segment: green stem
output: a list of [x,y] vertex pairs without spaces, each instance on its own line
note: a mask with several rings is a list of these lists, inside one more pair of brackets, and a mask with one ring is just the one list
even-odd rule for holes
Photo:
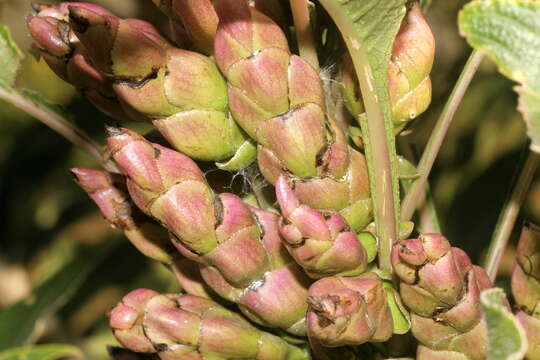
[[[425,189],[424,195],[420,202],[421,204],[419,224],[419,231],[422,233],[441,233],[439,218],[437,213],[429,183],[427,183]],[[404,157],[415,164],[417,161],[417,152],[413,150],[412,146],[406,137],[399,137],[399,148],[401,153]],[[403,192],[408,192],[412,183],[407,180],[403,180],[401,181]]]
[[103,168],[111,172],[120,172],[115,164],[109,160],[102,152],[99,145],[93,140],[82,130],[57,113],[45,106],[31,100],[14,91],[10,91],[0,87],[0,98],[37,119],[64,137],[75,145],[80,147],[99,162]]
[[319,68],[319,64],[317,51],[312,31],[310,15],[307,0],[290,0],[290,4],[292,12],[294,24],[298,45],[300,56],[316,69],[318,72]]
[[419,178],[415,180],[410,189],[407,193],[403,202],[401,213],[402,220],[407,221],[411,219],[422,197],[428,177],[441,147],[450,125],[465,93],[484,56],[478,51],[474,50],[471,54],[438,120],[427,144],[418,166]]
[[367,116],[359,117],[360,121],[368,166],[372,199],[377,232],[379,243],[379,269],[391,275],[392,269],[390,258],[390,253],[398,234],[397,225],[399,197],[395,198],[395,183],[397,186],[397,175],[392,170],[392,163],[396,164],[396,156],[393,136],[388,140],[384,118],[384,114],[377,101],[377,96],[371,87],[373,82],[373,76],[365,54],[359,56],[360,51],[356,54],[351,54],[359,80]]
[[438,216],[431,192],[428,183],[425,190],[425,201],[424,201],[420,211],[420,225],[419,223],[420,232],[425,233],[441,233],[440,222],[439,224]]
[[484,267],[488,275],[493,282],[495,281],[500,263],[519,212],[536,171],[540,163],[540,153],[529,151],[527,158],[511,195],[505,204],[497,222],[488,251],[485,262]]
[[266,195],[264,191],[264,185],[258,184],[254,184],[252,187],[252,192],[257,200],[261,209],[268,210],[273,208],[273,204],[271,204],[268,200]]
[[357,30],[340,6],[341,1],[320,1],[334,21],[342,34],[352,59],[359,82],[367,116],[359,117],[368,168],[374,215],[379,246],[378,258],[380,271],[386,278],[391,278],[392,270],[390,256],[392,247],[397,238],[398,231],[399,187],[397,168],[397,159],[389,99],[387,91],[387,84],[376,81],[367,51],[363,45],[362,40],[357,34]]

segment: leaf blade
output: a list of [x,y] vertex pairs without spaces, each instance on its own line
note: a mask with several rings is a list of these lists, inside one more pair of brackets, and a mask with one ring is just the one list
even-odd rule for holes
[[9,28],[3,25],[0,25],[0,85],[11,87],[14,83],[20,67],[20,63],[23,57],[23,53],[22,52],[13,40]]
[[519,96],[518,103],[518,109],[521,113],[527,125],[527,132],[532,141],[531,146],[531,150],[537,153],[540,153],[540,94],[534,92],[529,89],[522,86],[514,87]]
[[540,2],[533,0],[475,0],[464,7],[459,14],[459,24],[461,33],[474,48],[484,53],[493,60],[502,74],[520,84],[516,89],[519,95],[519,109],[523,116],[528,128],[528,134],[532,141],[531,150],[540,153],[540,20]]
[[540,21],[540,2],[529,0],[476,0],[465,6],[459,14],[460,31],[473,47],[487,54],[497,65],[501,73],[513,80],[531,89],[536,92],[540,92]]
[[488,331],[488,339],[489,343],[488,350],[488,360],[518,360],[523,358],[528,348],[525,332],[520,323],[508,309],[506,305],[506,296],[503,290],[499,288],[492,288],[482,292],[480,301],[481,301],[482,310],[486,320]]

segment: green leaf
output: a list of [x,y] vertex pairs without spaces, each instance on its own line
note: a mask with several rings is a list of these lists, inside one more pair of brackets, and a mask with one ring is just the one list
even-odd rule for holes
[[488,349],[488,360],[519,360],[523,358],[527,350],[527,342],[525,332],[519,322],[508,309],[506,296],[503,290],[499,288],[494,288],[482,292],[481,297],[481,306],[487,323],[489,344]]
[[532,141],[531,148],[535,153],[540,153],[540,94],[521,86],[515,87],[515,89],[519,95],[519,100],[518,109],[522,114],[524,119],[527,124],[528,134]]
[[396,334],[406,334],[410,330],[411,326],[411,319],[409,313],[401,301],[401,299],[398,293],[394,288],[390,281],[383,281],[383,285],[386,291],[389,306],[393,320],[393,332]]
[[109,252],[117,245],[119,241],[106,241],[98,245],[90,247],[80,247],[73,259],[55,274],[32,291],[29,297],[5,309],[0,312],[0,351],[16,346],[20,346],[28,342],[32,335],[37,322],[51,314],[68,301],[92,271]]
[[476,0],[465,6],[459,15],[460,30],[474,48],[486,54],[495,62],[501,73],[520,84],[517,90],[520,96],[519,107],[527,124],[529,135],[532,141],[531,149],[536,152],[540,152],[540,17],[540,1],[532,0]]
[[237,171],[243,169],[251,164],[256,159],[257,149],[254,143],[250,140],[246,140],[239,148],[233,157],[229,159],[225,162],[216,162],[216,166],[222,170],[231,171]]
[[6,351],[0,352],[0,360],[55,360],[65,358],[78,358],[82,359],[84,357],[80,349],[72,345],[58,344],[47,344],[45,345],[29,346],[14,348]]
[[419,175],[418,171],[414,165],[405,158],[402,156],[398,156],[398,169],[399,177],[400,179],[411,180],[418,179]]
[[391,272],[390,253],[393,242],[397,240],[397,221],[399,213],[399,186],[393,122],[387,79],[387,67],[390,60],[393,43],[405,14],[407,0],[364,0],[360,1],[342,0],[319,0],[337,25],[346,43],[356,71],[367,116],[359,118],[368,168],[375,221],[379,243],[379,265],[387,277]]
[[12,39],[10,31],[6,26],[0,24],[0,86],[13,86],[23,55],[21,51]]
[[477,0],[470,3],[462,9],[459,15],[460,32],[467,37],[468,42],[476,49],[487,54],[497,65],[502,73],[511,79],[540,94],[540,2],[535,0]]
[[367,255],[367,259],[368,263],[371,263],[376,258],[378,249],[378,244],[375,235],[368,231],[362,231],[357,234],[359,240],[363,246],[366,251]]

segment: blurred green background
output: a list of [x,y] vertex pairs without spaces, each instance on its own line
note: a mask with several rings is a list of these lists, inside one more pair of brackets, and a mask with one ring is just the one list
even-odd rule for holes
[[[125,292],[137,287],[148,287],[161,291],[172,291],[176,289],[174,280],[163,267],[147,260],[101,218],[94,205],[73,181],[68,169],[72,167],[97,167],[92,159],[36,120],[0,101],[0,351],[11,343],[27,341],[72,343],[82,347],[88,358],[107,358],[105,346],[117,344],[106,325],[105,313]],[[527,147],[524,125],[516,110],[516,96],[512,89],[514,84],[500,75],[489,61],[484,61],[455,118],[431,177],[431,186],[443,232],[455,246],[460,246],[479,262],[488,245],[496,220]],[[50,102],[60,104],[73,114],[76,123],[97,139],[102,140],[104,124],[112,122],[76,94],[73,88],[56,77],[43,62],[28,53],[30,41],[23,18],[30,12],[30,0],[0,0],[0,22],[9,26],[17,43],[27,53],[18,86],[42,93]],[[469,48],[457,32],[456,15],[466,1],[440,1],[433,1],[428,17],[437,41],[437,52],[433,73],[433,105],[414,125],[411,134],[403,137],[417,153],[421,152],[433,125],[470,52]],[[152,21],[165,30],[165,19],[149,0],[102,0],[94,1],[123,17],[137,17]],[[540,178],[537,174],[521,216],[534,222],[540,222]],[[508,276],[513,260],[513,249],[509,247],[500,273]],[[29,297],[32,288],[37,288],[45,300]],[[42,305],[39,317],[30,311],[36,303]],[[19,322],[15,328],[6,319]],[[500,283],[507,287],[504,275]]]

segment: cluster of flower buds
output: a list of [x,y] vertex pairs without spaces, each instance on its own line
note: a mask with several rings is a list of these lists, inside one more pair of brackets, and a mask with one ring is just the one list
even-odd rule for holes
[[[28,28],[40,53],[49,66],[59,77],[73,85],[77,90],[95,106],[106,114],[119,120],[124,120],[126,116],[112,88],[112,81],[98,71],[92,63],[85,48],[73,32],[69,22],[69,6],[78,6],[103,15],[110,14],[107,10],[93,4],[75,3],[62,3],[58,6],[33,4],[36,14],[27,17]],[[143,23],[137,19],[134,24]]]
[[533,225],[526,225],[522,231],[517,250],[517,257],[512,276],[512,292],[516,302],[517,310],[516,315],[526,332],[529,345],[527,355],[528,360],[536,360],[540,359],[540,255],[540,228]]
[[387,296],[381,280],[375,273],[369,272],[356,277],[327,277],[319,280],[310,287],[308,300],[310,305],[307,315],[309,334],[323,345],[331,347],[350,345],[358,345],[368,342],[382,342],[388,340],[393,332],[393,322],[387,300]]
[[247,316],[254,321],[269,326],[278,327],[297,335],[305,334],[304,317],[307,306],[306,300],[308,280],[299,267],[284,251],[278,231],[278,218],[275,214],[248,206],[236,195],[227,193],[215,195],[195,162],[181,153],[148,141],[136,133],[127,129],[109,128],[108,146],[111,154],[127,177],[127,188],[132,199],[141,210],[156,220],[171,232],[173,243],[181,253],[201,264],[201,273],[207,284],[217,293],[227,299],[236,302]]
[[110,325],[120,343],[127,348],[142,353],[157,353],[162,360],[177,359],[201,360],[210,358],[215,359],[299,360],[308,360],[308,355],[306,351],[283,340],[276,336],[258,329],[248,323],[245,319],[210,300],[195,296],[174,294],[163,295],[147,289],[139,289],[129,293],[110,311]]
[[[365,156],[349,143],[349,135],[328,109],[320,72],[290,50],[284,27],[290,19],[282,0],[153,0],[172,23],[174,45],[146,21],[122,19],[97,6],[77,2],[35,6],[36,14],[27,18],[29,29],[44,59],[59,76],[76,87],[101,110],[120,120],[138,120],[153,124],[172,148],[158,144],[127,128],[108,127],[107,148],[121,175],[86,169],[72,169],[78,183],[90,196],[110,223],[121,230],[143,254],[172,268],[186,294],[159,294],[146,288],[130,292],[110,313],[110,324],[118,341],[131,351],[158,355],[162,360],[209,359],[308,360],[307,342],[311,345],[312,357],[323,359],[355,359],[369,343],[384,343],[397,333],[395,295],[370,261],[376,256],[360,239],[373,228],[369,181]],[[416,239],[399,241],[391,252],[394,269],[400,280],[400,296],[412,315],[412,332],[421,344],[417,359],[485,359],[486,349],[486,325],[479,308],[479,293],[491,285],[484,272],[440,235],[425,234]],[[429,74],[433,60],[434,39],[417,3],[409,2],[406,16],[396,38],[387,71],[396,131],[427,108],[431,95]],[[274,186],[278,209],[256,207],[232,193],[215,193],[196,161],[211,161],[224,170],[238,171],[256,160],[262,176]],[[341,78],[349,109],[356,116],[363,111],[351,63],[344,65]],[[220,297],[242,316],[210,300]],[[525,303],[527,317],[535,311]],[[525,276],[534,276],[520,264]]]
[[175,255],[175,250],[170,241],[168,231],[153,220],[141,212],[130,199],[126,189],[125,178],[116,174],[110,174],[104,171],[89,169],[75,168],[71,170],[79,186],[89,195],[99,208],[105,219],[113,226],[121,230],[133,245],[143,254],[149,258],[169,266],[174,272],[183,290],[190,294],[210,298],[208,289],[201,276],[195,263],[185,258]]
[[399,241],[394,247],[392,253],[392,264],[396,273],[400,280],[400,297],[411,312],[412,332],[421,345],[417,354],[417,360],[438,359],[455,360],[459,359],[478,360],[487,359],[487,329],[485,320],[482,314],[479,301],[481,291],[491,287],[491,283],[484,270],[472,264],[467,254],[459,248],[451,247],[447,239],[437,234],[424,234],[415,239]]
[[347,145],[345,134],[337,127],[331,114],[326,114],[323,87],[318,72],[299,56],[291,54],[285,35],[279,26],[269,18],[243,1],[224,0],[218,2],[218,12],[220,18],[215,41],[215,56],[217,64],[227,79],[230,109],[237,122],[258,144],[258,161],[261,172],[270,183],[275,184],[280,176],[285,176],[301,202],[317,210],[337,210],[355,231],[359,231],[371,221],[371,204],[365,159],[363,155]]

